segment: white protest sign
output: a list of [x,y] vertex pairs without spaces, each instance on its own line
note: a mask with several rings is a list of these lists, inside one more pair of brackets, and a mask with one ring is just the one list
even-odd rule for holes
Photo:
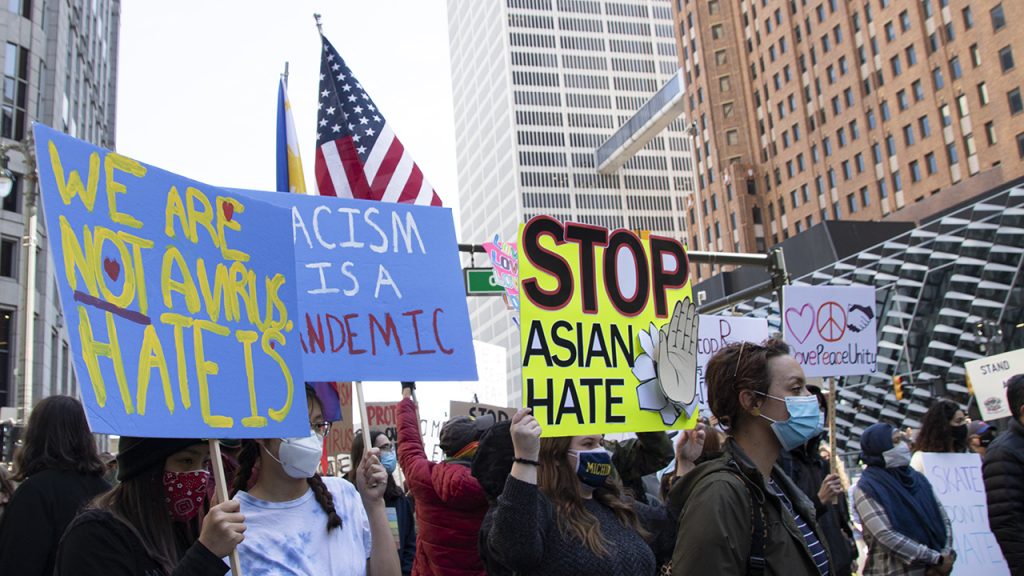
[[973,390],[980,410],[985,420],[993,420],[1011,416],[1011,411],[1007,401],[1006,390],[1006,384],[1010,377],[1024,373],[1024,348],[964,363],[968,380]]
[[760,343],[767,339],[769,335],[767,319],[729,316],[701,315],[699,319],[697,352],[698,358],[697,374],[698,382],[698,400],[701,416],[711,416],[707,398],[707,387],[705,381],[705,367],[712,356],[719,350],[729,344],[745,341],[756,343]]
[[985,488],[981,470],[982,462],[978,454],[922,453],[925,475],[929,481],[939,502],[944,508],[952,526],[954,547],[957,554],[952,576],[964,576],[982,574],[986,576],[1009,576],[1010,572],[997,541],[991,531],[989,524]]
[[800,363],[807,377],[827,377],[870,374],[876,372],[877,344],[877,321],[875,315],[875,289],[869,286],[785,286],[783,296],[784,308],[782,322],[786,341],[792,348],[794,358]]

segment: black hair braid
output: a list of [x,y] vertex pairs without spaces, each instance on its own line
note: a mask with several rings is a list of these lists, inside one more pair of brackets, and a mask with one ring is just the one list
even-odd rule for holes
[[337,528],[342,527],[342,520],[335,508],[332,495],[318,473],[307,480],[309,485],[313,491],[316,500],[328,517],[327,527],[328,531]]
[[255,441],[249,440],[245,440],[238,456],[238,467],[234,477],[231,489],[231,493],[232,497],[240,491],[244,491],[248,489],[254,466],[259,457],[260,445]]

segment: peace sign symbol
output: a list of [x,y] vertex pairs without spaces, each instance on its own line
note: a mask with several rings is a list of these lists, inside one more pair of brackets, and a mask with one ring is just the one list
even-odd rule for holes
[[817,315],[817,329],[822,339],[827,342],[835,342],[840,340],[845,333],[847,324],[847,318],[845,308],[840,304],[833,301],[827,301],[818,308]]

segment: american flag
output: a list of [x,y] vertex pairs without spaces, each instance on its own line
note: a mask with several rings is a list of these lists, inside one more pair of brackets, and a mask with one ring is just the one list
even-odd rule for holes
[[322,37],[323,49],[320,74],[315,174],[320,195],[437,206],[442,206],[441,200],[361,85],[335,49],[326,38]]

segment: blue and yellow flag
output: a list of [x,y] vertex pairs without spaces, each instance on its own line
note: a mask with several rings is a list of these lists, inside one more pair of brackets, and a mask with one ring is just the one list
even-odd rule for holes
[[307,194],[305,186],[295,127],[287,94],[286,80],[283,76],[280,81],[278,101],[277,128],[277,153],[276,157],[277,177],[277,191]]

